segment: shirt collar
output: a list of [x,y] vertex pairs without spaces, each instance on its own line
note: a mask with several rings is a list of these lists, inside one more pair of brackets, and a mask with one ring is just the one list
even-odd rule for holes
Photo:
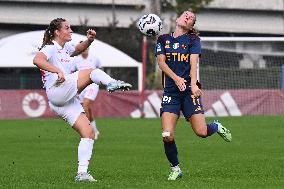
[[62,47],[54,40],[52,41],[54,45],[55,45],[58,50],[62,50],[64,47],[65,46]]

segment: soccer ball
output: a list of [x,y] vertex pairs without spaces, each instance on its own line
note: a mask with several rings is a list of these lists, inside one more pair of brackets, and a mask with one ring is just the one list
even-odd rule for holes
[[160,31],[161,33],[162,27],[162,22],[159,16],[158,16],[154,14],[146,14],[148,15],[144,15],[138,20],[137,25],[138,29],[145,35],[151,37],[158,35],[159,35]]

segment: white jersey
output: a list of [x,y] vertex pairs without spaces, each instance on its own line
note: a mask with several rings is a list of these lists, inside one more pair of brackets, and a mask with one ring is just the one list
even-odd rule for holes
[[[72,71],[73,67],[70,55],[75,51],[75,47],[68,43],[65,43],[64,47],[63,48],[55,41],[53,41],[54,45],[47,45],[40,50],[40,52],[44,53],[46,55],[47,59],[48,62],[61,70],[65,76],[71,73],[72,73]],[[55,73],[50,72],[41,70],[42,74],[42,79],[44,86],[44,88],[49,88],[54,84],[58,77],[59,76]]]
[[90,55],[86,58],[81,57],[83,56],[79,56],[75,57],[73,61],[74,67],[73,69],[80,71],[81,70],[88,69],[101,68],[101,63],[97,58],[93,57],[91,57]]

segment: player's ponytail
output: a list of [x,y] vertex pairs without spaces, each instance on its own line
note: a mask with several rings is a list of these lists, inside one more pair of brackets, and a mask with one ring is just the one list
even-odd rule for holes
[[188,32],[189,35],[192,35],[199,36],[199,32],[194,28],[191,28]]
[[51,45],[53,44],[52,40],[54,39],[55,35],[55,30],[59,30],[62,26],[61,23],[66,21],[65,19],[61,18],[57,18],[53,20],[52,20],[49,25],[45,31],[43,39],[43,42],[40,48],[38,49],[40,50],[46,45]]

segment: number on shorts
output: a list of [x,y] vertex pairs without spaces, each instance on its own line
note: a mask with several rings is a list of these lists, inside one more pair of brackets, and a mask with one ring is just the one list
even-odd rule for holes
[[170,103],[171,99],[171,97],[165,96],[163,96],[163,102],[166,103]]
[[[200,99],[199,98],[195,98],[195,96],[193,95],[191,95],[192,100],[194,105],[198,104],[199,107],[200,105]],[[196,104],[196,102],[197,102],[197,103]]]

